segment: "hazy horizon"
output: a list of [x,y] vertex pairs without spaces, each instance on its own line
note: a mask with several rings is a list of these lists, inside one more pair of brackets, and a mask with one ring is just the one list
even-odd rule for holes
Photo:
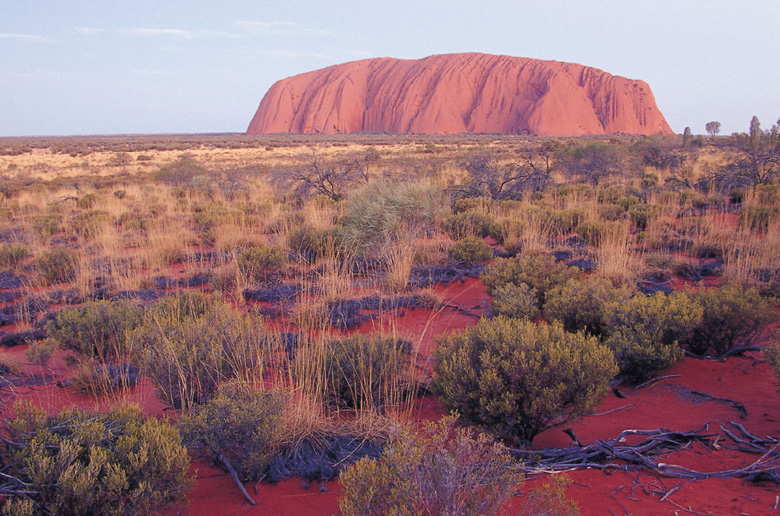
[[668,0],[630,2],[606,0],[587,3],[561,0],[526,6],[519,2],[491,0],[453,4],[438,0],[424,3],[359,1],[316,3],[294,0],[271,6],[238,0],[227,0],[217,5],[206,1],[132,2],[71,0],[22,3],[0,0],[4,15],[0,27],[0,136],[237,133],[244,132],[266,90],[277,80],[335,64],[372,57],[420,58],[435,54],[477,52],[581,63],[613,74],[649,82],[658,105],[674,131],[680,133],[687,125],[696,134],[704,134],[707,121],[721,121],[721,135],[747,130],[752,116],[757,115],[766,129],[780,117],[777,87],[780,82],[780,49],[776,43],[780,4],[749,0],[741,3],[698,0],[675,2]]

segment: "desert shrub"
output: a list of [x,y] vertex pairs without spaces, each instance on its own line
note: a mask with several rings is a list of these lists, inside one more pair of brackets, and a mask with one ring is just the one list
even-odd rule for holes
[[624,207],[620,205],[616,204],[609,203],[607,204],[603,204],[598,206],[598,213],[600,218],[606,220],[610,221],[614,221],[618,220],[622,218],[626,211]]
[[101,361],[111,361],[125,358],[132,352],[128,336],[131,331],[140,324],[143,312],[142,308],[137,302],[130,300],[119,300],[117,301],[100,301],[87,303],[79,307],[66,309],[59,312],[53,320],[48,321],[46,327],[48,334],[68,348],[87,358],[96,358]]
[[444,203],[442,191],[437,188],[418,183],[407,182],[401,183],[392,183],[384,181],[375,181],[353,194],[347,202],[346,211],[342,219],[344,242],[348,249],[358,253],[366,253],[377,250],[388,243],[401,240],[409,240],[427,235],[433,231],[434,223],[442,216]]
[[567,210],[552,210],[547,213],[547,220],[551,230],[554,232],[562,235],[574,232],[575,228],[580,224],[585,217],[585,213],[580,210],[569,209]]
[[12,243],[10,244],[4,244],[0,246],[0,269],[14,269],[20,266],[25,259],[30,256],[30,251],[27,245],[16,243]]
[[263,475],[274,453],[281,426],[281,415],[286,401],[282,394],[257,391],[241,383],[232,382],[222,386],[216,396],[204,404],[193,408],[190,412],[182,416],[179,423],[183,438],[189,449],[202,455],[212,463],[228,468],[233,467],[241,481],[259,480]]
[[470,266],[475,264],[484,262],[494,257],[493,249],[481,238],[477,237],[468,237],[454,243],[448,250],[448,255],[451,261],[457,264],[461,264]]
[[703,308],[703,316],[700,323],[695,328],[690,338],[685,341],[685,345],[691,352],[702,355],[708,353],[720,356],[740,346],[750,346],[773,318],[771,303],[760,296],[756,288],[740,286],[734,282],[718,288],[700,289],[692,296]]
[[481,276],[491,295],[499,287],[510,283],[516,285],[524,283],[537,290],[541,304],[543,303],[547,292],[556,285],[560,285],[572,278],[580,277],[582,273],[579,268],[569,266],[563,263],[556,262],[554,257],[550,255],[519,255],[513,258],[497,260],[488,266]]
[[473,211],[464,211],[449,216],[442,222],[442,229],[451,239],[458,240],[469,237],[484,237],[495,234],[499,232],[499,225],[491,215],[484,213]]
[[249,380],[263,374],[263,353],[269,343],[259,318],[242,314],[227,304],[205,295],[187,293],[163,299],[147,311],[140,326],[131,335],[133,343],[140,351],[145,373],[152,378],[158,388],[160,398],[173,407],[188,409],[196,404],[205,402],[213,396],[221,383],[232,380]]
[[71,220],[70,226],[76,234],[86,239],[94,238],[105,226],[111,222],[111,216],[106,212],[98,210],[89,210],[74,216]]
[[611,281],[605,278],[597,277],[591,277],[587,279],[572,278],[563,284],[552,288],[547,294],[544,309],[545,317],[551,320],[556,320],[561,322],[567,331],[578,331],[582,330],[594,335],[602,335],[606,330],[604,322],[605,316],[605,307],[610,303],[624,301],[631,297],[631,292],[624,288],[615,288]]
[[243,277],[245,281],[262,283],[267,282],[270,277],[284,267],[287,262],[287,254],[280,246],[270,245],[252,246],[238,254],[236,258],[236,264],[239,274]]
[[575,232],[581,236],[588,244],[597,246],[602,240],[604,236],[617,231],[619,232],[623,230],[624,226],[621,221],[583,221],[575,228]]
[[484,208],[487,204],[485,199],[481,197],[466,197],[468,198],[455,199],[452,204],[452,209],[455,214],[471,211],[476,211]]
[[93,209],[97,201],[97,196],[93,193],[89,193],[83,195],[78,198],[76,202],[76,206],[81,209],[88,210]]
[[297,376],[302,377],[311,364],[319,364],[321,371],[317,374],[322,384],[312,387],[323,390],[328,403],[332,406],[340,408],[381,408],[401,401],[405,393],[415,390],[409,372],[412,354],[411,344],[406,341],[378,335],[354,335],[343,339],[327,341],[324,345],[299,350],[296,360]]
[[648,222],[654,219],[659,214],[659,209],[657,205],[641,204],[633,205],[629,210],[629,217],[634,227],[638,230],[643,230],[647,228]]
[[765,348],[763,352],[765,357],[771,368],[776,377],[780,378],[780,343],[776,339],[771,345]]
[[454,428],[453,418],[446,418],[440,422],[427,425],[419,435],[407,429],[388,445],[380,459],[362,459],[340,476],[343,493],[339,501],[341,512],[346,516],[419,515],[443,516],[447,515],[470,516],[494,514],[512,495],[524,478],[506,448],[481,434],[476,435],[468,429]]
[[605,342],[615,353],[622,376],[632,382],[639,382],[666,368],[670,367],[682,357],[680,343],[689,340],[694,330],[702,321],[702,307],[683,292],[678,291],[668,295],[660,292],[649,296],[636,296],[627,300],[613,301],[606,306],[606,324],[609,335]]
[[36,266],[45,280],[50,284],[64,283],[74,281],[76,277],[78,262],[78,258],[72,250],[65,247],[60,246],[42,251],[36,258]]
[[767,233],[771,221],[776,219],[778,215],[778,211],[776,207],[755,206],[749,206],[742,209],[740,216],[740,225],[754,232]]
[[189,477],[189,458],[178,433],[167,421],[154,418],[145,420],[139,408],[118,408],[104,414],[95,414],[77,409],[69,409],[51,417],[29,405],[17,405],[15,416],[8,425],[9,438],[1,451],[7,497],[3,509],[3,514],[46,516],[126,516],[158,514],[164,507],[184,500],[191,485]]
[[58,347],[58,343],[54,340],[49,338],[32,343],[25,352],[25,357],[33,364],[43,367],[47,367]]
[[495,289],[493,298],[491,302],[491,308],[496,314],[514,318],[523,318],[532,319],[539,315],[539,303],[537,291],[524,283],[517,285],[509,283]]
[[33,233],[39,238],[46,239],[59,231],[59,227],[63,217],[58,213],[49,213],[34,216],[31,222]]
[[595,338],[584,334],[565,332],[561,324],[537,325],[529,321],[499,317],[491,320],[483,320],[477,326],[449,336],[440,341],[436,354],[434,389],[447,409],[455,410],[468,420],[515,438],[523,444],[529,444],[536,435],[554,422],[563,422],[581,415],[594,407],[606,393],[608,382],[619,372],[612,353]]
[[127,362],[115,363],[102,362],[96,359],[87,359],[79,363],[74,374],[71,379],[71,385],[76,391],[96,397],[121,391],[137,385],[140,380],[140,373],[138,367]]
[[319,257],[323,256],[328,248],[329,244],[333,244],[337,236],[333,231],[323,230],[304,224],[293,228],[288,232],[287,239],[287,245],[289,249],[308,262],[311,263],[315,262]]
[[570,481],[565,476],[559,475],[550,475],[547,483],[539,487],[532,489],[528,492],[527,499],[517,516],[580,516],[579,505],[574,501],[568,498],[566,494],[566,488]]

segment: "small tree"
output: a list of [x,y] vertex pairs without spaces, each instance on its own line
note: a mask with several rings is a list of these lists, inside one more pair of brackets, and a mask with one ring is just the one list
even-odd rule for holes
[[67,410],[55,416],[49,416],[29,405],[16,405],[16,415],[5,430],[7,436],[0,454],[0,463],[3,475],[0,484],[0,495],[4,496],[3,514],[23,516],[129,516],[158,514],[165,506],[182,501],[191,485],[189,477],[189,457],[178,433],[167,421],[154,418],[145,420],[139,408],[117,408],[105,414],[96,414],[76,409]]
[[421,434],[404,431],[387,447],[379,460],[363,458],[339,477],[344,493],[338,504],[344,516],[383,516],[388,515],[473,516],[494,514],[512,495],[524,479],[515,462],[504,447],[481,434],[476,435],[468,429],[455,429],[454,418],[445,418],[441,422],[427,425]]
[[434,389],[447,409],[458,411],[466,419],[497,431],[528,445],[537,434],[552,424],[568,421],[592,409],[606,393],[608,382],[619,372],[612,353],[594,337],[565,332],[561,324],[539,325],[523,320],[498,317],[491,320],[483,320],[475,327],[448,336],[440,342],[436,354]]
[[711,136],[715,136],[719,134],[720,132],[721,127],[721,123],[717,121],[712,121],[707,123],[706,122],[705,128],[707,132]]

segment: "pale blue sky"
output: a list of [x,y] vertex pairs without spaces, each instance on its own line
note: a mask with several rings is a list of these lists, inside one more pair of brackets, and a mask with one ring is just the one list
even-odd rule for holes
[[483,0],[479,1],[341,0],[302,1],[180,0],[0,0],[0,136],[86,134],[244,132],[266,90],[278,79],[330,65],[370,57],[416,58],[450,52],[479,52],[576,62],[634,79],[643,79],[652,86],[658,105],[677,133],[689,125],[695,133],[704,133],[705,122],[720,120],[723,134],[746,130],[753,114],[768,128],[780,118],[780,0]]

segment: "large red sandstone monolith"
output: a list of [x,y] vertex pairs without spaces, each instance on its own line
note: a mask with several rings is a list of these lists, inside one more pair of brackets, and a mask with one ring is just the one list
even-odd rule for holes
[[418,60],[405,60],[386,58],[367,59],[333,66],[277,81],[267,92],[247,130],[247,134],[292,133],[318,133],[329,134],[361,132],[413,133],[419,134],[500,133],[548,136],[573,136],[599,134],[626,133],[643,135],[673,132],[658,108],[650,88],[645,82],[612,75],[597,69],[575,64],[506,56],[468,53],[437,55]]

